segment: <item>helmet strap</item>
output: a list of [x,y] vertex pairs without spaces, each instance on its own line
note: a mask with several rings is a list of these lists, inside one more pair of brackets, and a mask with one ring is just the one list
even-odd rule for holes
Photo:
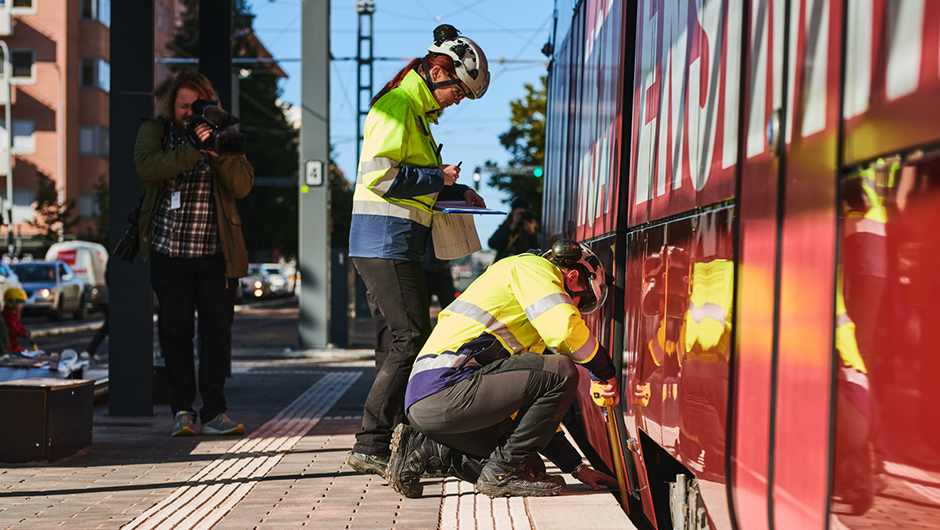
[[461,83],[460,79],[450,79],[439,82],[433,82],[431,75],[428,60],[427,54],[422,60],[422,65],[425,75],[425,80],[428,87],[432,92],[438,88],[457,84]]

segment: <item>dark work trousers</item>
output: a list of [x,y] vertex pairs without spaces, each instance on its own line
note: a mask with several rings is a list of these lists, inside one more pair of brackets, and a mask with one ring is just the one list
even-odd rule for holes
[[426,341],[431,331],[427,290],[423,271],[419,262],[368,258],[353,258],[353,262],[367,289],[367,300],[372,314],[376,336],[375,364],[376,370],[375,380],[365,403],[361,430],[352,451],[373,455],[389,455],[392,430],[405,419],[403,407],[405,391],[410,372],[418,353]]
[[407,417],[413,426],[435,441],[467,455],[488,459],[506,467],[514,467],[526,461],[529,456],[545,448],[553,438],[560,423],[576,394],[579,378],[578,370],[571,359],[562,355],[542,355],[534,353],[524,353],[486,365],[468,378],[448,388],[422,399],[411,406]]
[[181,410],[192,411],[197,389],[194,361],[193,339],[195,330],[194,311],[198,310],[199,332],[199,360],[198,389],[203,401],[200,417],[204,424],[227,410],[224,389],[231,352],[231,329],[234,312],[234,296],[238,280],[227,278],[223,254],[193,259],[174,258],[158,253],[151,253],[151,282],[159,303],[159,332],[165,360],[171,400],[171,409],[174,415]]
[[96,354],[98,348],[109,333],[109,306],[103,306],[102,310],[106,316],[102,325],[98,330],[87,347],[87,352],[92,355]]

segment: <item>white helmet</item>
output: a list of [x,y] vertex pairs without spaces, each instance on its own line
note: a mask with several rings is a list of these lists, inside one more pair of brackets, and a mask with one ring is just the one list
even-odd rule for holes
[[589,314],[603,305],[608,293],[608,280],[605,267],[594,253],[587,246],[572,240],[562,239],[555,242],[550,250],[542,254],[542,256],[557,265],[578,271],[589,283],[590,288],[568,293],[573,297],[579,297],[578,309],[583,314]]
[[[448,55],[453,61],[458,78],[471,90],[467,97],[471,99],[481,98],[487,90],[490,78],[487,60],[482,48],[469,38],[460,36],[458,30],[452,26],[444,24],[434,29],[434,43],[427,50],[432,54]],[[437,86],[456,84],[458,80],[436,83]]]

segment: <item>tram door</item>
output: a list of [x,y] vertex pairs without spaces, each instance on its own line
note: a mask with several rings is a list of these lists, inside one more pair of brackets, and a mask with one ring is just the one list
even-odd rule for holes
[[839,0],[751,0],[748,6],[744,124],[739,201],[738,263],[732,444],[730,460],[732,502],[739,529],[827,529],[829,482],[830,428],[833,406],[833,339],[836,284],[836,266],[839,99],[842,4]]

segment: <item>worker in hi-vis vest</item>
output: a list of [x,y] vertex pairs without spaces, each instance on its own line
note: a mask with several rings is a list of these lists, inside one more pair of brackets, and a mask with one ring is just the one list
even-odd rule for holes
[[580,316],[601,306],[606,298],[608,281],[604,266],[590,249],[572,240],[559,240],[544,255],[526,254],[508,257],[492,265],[440,314],[438,323],[413,365],[406,393],[405,407],[409,424],[396,426],[388,472],[389,485],[408,497],[421,496],[420,476],[425,473],[443,473],[476,483],[477,491],[492,496],[542,496],[556,494],[565,488],[563,476],[545,476],[537,454],[541,452],[562,469],[595,488],[599,485],[617,486],[613,478],[587,467],[558,428],[577,391],[580,375],[577,365],[585,367],[602,386],[601,396],[618,402],[619,391],[611,358]]

